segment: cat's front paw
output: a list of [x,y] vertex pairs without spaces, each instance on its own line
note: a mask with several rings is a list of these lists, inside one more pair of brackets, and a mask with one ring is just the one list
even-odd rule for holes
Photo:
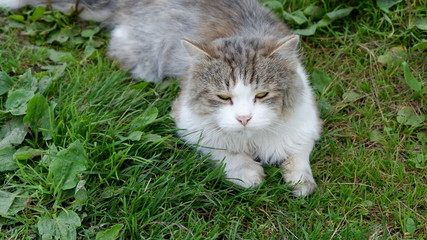
[[315,183],[309,163],[308,158],[303,158],[297,155],[294,155],[282,163],[281,167],[283,171],[284,175],[285,181],[290,183],[293,190],[293,196],[297,197],[301,197],[306,196],[314,192],[318,185]]
[[248,164],[245,166],[240,167],[242,168],[237,168],[230,170],[226,172],[226,176],[227,180],[246,188],[254,187],[260,184],[264,178],[265,176],[264,170],[260,164],[256,162],[252,163],[254,164]]
[[285,181],[290,183],[292,188],[293,188],[293,196],[297,197],[301,197],[306,196],[314,192],[314,191],[317,187],[317,185],[315,182],[311,173],[311,171],[306,173],[307,172],[301,172],[295,171],[291,172],[287,171],[289,172],[285,172]]
[[313,181],[307,181],[303,182],[293,183],[292,187],[293,187],[292,195],[296,197],[301,197],[309,195],[314,192],[317,187],[317,184]]

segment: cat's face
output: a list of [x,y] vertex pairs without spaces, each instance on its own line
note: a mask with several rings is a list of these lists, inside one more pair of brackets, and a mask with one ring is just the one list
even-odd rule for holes
[[297,70],[297,56],[295,52],[295,46],[294,39],[288,39],[285,43],[274,40],[244,39],[219,40],[208,45],[197,45],[199,53],[192,56],[196,58],[192,66],[190,78],[185,86],[185,90],[190,96],[190,103],[193,110],[210,122],[216,123],[219,128],[230,133],[251,133],[264,130],[274,131],[273,126],[280,123],[281,119],[291,112],[293,107],[297,103],[303,88],[302,80]]
[[281,104],[277,102],[277,95],[273,89],[263,88],[258,88],[248,84],[245,85],[243,79],[238,79],[236,84],[226,91],[222,92],[215,97],[221,102],[217,106],[215,111],[211,113],[210,117],[214,118],[220,128],[229,132],[240,132],[244,131],[249,132],[260,130],[267,128],[280,116],[276,108]]

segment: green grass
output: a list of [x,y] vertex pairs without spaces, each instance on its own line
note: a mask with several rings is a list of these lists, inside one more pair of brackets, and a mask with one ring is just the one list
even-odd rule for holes
[[[427,2],[423,0],[405,1],[381,10],[375,1],[351,1],[340,5],[340,1],[323,1],[305,0],[270,3],[275,12],[284,18],[293,20],[282,11],[303,11],[314,2],[328,12],[353,7],[350,14],[318,28],[313,36],[303,37],[302,54],[307,71],[311,74],[324,124],[323,135],[312,154],[313,173],[320,187],[312,196],[294,199],[278,168],[267,168],[267,180],[256,189],[243,189],[224,181],[221,169],[212,168],[208,160],[176,138],[173,121],[169,115],[172,103],[178,92],[178,80],[170,79],[158,85],[135,81],[105,56],[109,32],[93,23],[81,22],[57,12],[27,9],[0,14],[0,89],[7,89],[0,97],[0,142],[9,135],[14,141],[0,143],[0,239],[41,239],[42,233],[59,236],[55,229],[64,231],[64,239],[109,239],[105,235],[122,239],[421,239],[427,238],[427,164],[426,81],[427,77],[426,46],[421,44],[427,37],[425,29]],[[12,101],[11,93],[17,90],[36,96],[19,115],[10,113],[23,98]],[[290,23],[296,29],[304,29],[319,22],[321,18],[308,18],[306,22]],[[16,126],[10,130],[10,120],[16,121]]]

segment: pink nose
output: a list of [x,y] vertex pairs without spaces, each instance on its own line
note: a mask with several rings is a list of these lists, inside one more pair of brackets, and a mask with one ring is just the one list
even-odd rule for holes
[[253,117],[249,116],[239,116],[235,118],[244,126],[246,126],[251,119]]

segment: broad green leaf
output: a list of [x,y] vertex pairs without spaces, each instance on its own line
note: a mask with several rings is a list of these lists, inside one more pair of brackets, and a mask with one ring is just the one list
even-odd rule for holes
[[304,29],[297,29],[293,31],[297,34],[299,34],[305,36],[310,36],[315,34],[317,27],[317,26],[318,25],[314,24]]
[[389,10],[388,9],[393,6],[401,2],[403,0],[377,0],[377,4],[380,9],[387,13],[389,13]]
[[353,10],[353,8],[351,7],[347,8],[341,9],[335,11],[326,13],[326,16],[332,21],[342,18],[343,18],[349,15]]
[[53,144],[52,144],[48,146],[48,148],[45,153],[47,154],[43,154],[42,159],[41,157],[40,163],[41,163],[46,166],[50,166],[54,158],[58,153],[59,151],[55,145]]
[[111,228],[106,230],[102,232],[97,233],[96,238],[96,240],[115,240],[119,236],[121,229],[122,231],[123,225],[124,224],[118,224],[111,227]]
[[13,148],[7,147],[5,148],[0,148],[0,172],[9,171],[17,169],[18,167],[14,159],[13,160],[13,156],[16,150]]
[[314,25],[316,25],[316,26],[320,28],[323,27],[328,26],[332,21],[328,18],[326,17],[322,19]]
[[360,204],[361,206],[366,207],[371,207],[375,205],[374,202],[373,202],[369,200],[365,200],[364,202],[363,200]]
[[299,25],[301,25],[307,22],[308,22],[308,20],[302,11],[296,11],[291,14],[292,15],[292,19]]
[[152,142],[156,143],[162,141],[160,140],[165,139],[161,136],[156,134],[146,134],[148,135],[144,135],[143,138],[145,140],[148,142]]
[[427,142],[427,132],[419,132],[418,134],[417,132],[417,137],[420,142],[426,144]]
[[66,211],[62,211],[58,216],[56,220],[60,223],[64,224],[65,225],[69,225],[74,227],[78,227],[82,224],[81,223],[80,217],[73,211],[70,210]]
[[19,196],[19,192],[12,193],[4,191],[0,191],[0,216],[12,216],[24,209],[27,197],[25,197]]
[[26,30],[22,32],[24,35],[33,36],[41,35],[41,33],[46,31],[46,29],[49,29],[49,25],[47,23],[43,22],[33,22],[24,29]]
[[311,75],[311,80],[313,88],[320,92],[321,93],[323,93],[330,84],[332,81],[332,80],[325,72],[318,70],[314,70]]
[[23,74],[18,77],[18,81],[23,85],[22,89],[32,89],[30,90],[34,93],[33,94],[30,99],[32,98],[36,89],[34,89],[34,83],[36,82],[35,79],[36,79],[32,72],[31,68],[30,68],[26,70],[24,74]]
[[417,228],[416,225],[415,221],[411,218],[408,218],[406,221],[406,231],[410,233],[410,234],[414,234]]
[[43,76],[37,83],[37,87],[38,91],[37,92],[41,94],[42,94],[50,87],[53,78],[50,76]]
[[45,11],[45,8],[41,6],[35,8],[33,13],[31,17],[31,21],[36,21],[42,17]]
[[66,149],[59,151],[53,158],[49,166],[49,174],[52,178],[53,184],[58,188],[63,190],[75,188],[79,180],[79,175],[87,169],[88,159],[82,143],[79,141],[75,141]]
[[283,9],[283,4],[281,2],[277,1],[268,1],[264,3],[264,5],[273,10],[278,10]]
[[345,102],[353,102],[359,99],[362,95],[356,92],[352,91],[344,93],[342,97]]
[[78,215],[73,211],[70,210],[66,211],[62,211],[57,217],[53,216],[54,217],[45,216],[41,217],[37,224],[38,231],[41,236],[43,240],[52,239],[52,238],[64,240],[75,240],[77,236],[76,232],[76,228],[81,225],[81,221]]
[[423,50],[427,49],[427,41],[425,40],[422,41],[414,45],[411,49],[412,50]]
[[13,85],[13,81],[11,77],[6,73],[2,71],[1,73],[0,71],[0,95],[2,95],[8,92],[9,90]]
[[85,47],[84,54],[84,60],[85,60],[91,57],[96,51],[96,50],[92,45],[88,45]]
[[91,40],[87,42],[85,40],[85,44],[86,42],[87,44],[92,46],[97,49],[104,45],[105,43],[105,41],[103,40],[92,40],[94,39]]
[[414,112],[412,108],[406,107],[402,107],[404,108],[400,109],[397,115],[397,122],[398,122],[404,125],[414,126],[414,127],[418,126],[424,122],[426,118],[425,115],[418,115]]
[[127,140],[135,141],[139,141],[141,139],[142,133],[141,131],[134,131],[136,132],[132,132],[126,139]]
[[[43,93],[49,88],[52,82],[58,79],[63,76],[64,73],[67,66],[66,62],[61,65],[57,66],[48,66],[50,67],[46,69],[48,69],[50,74],[53,74],[53,76],[45,76],[41,79],[39,81],[37,86],[38,92],[42,94]],[[52,106],[52,102],[51,100],[51,104]]]
[[383,134],[378,130],[374,130],[369,133],[369,137],[370,141],[377,142],[381,142],[384,138]]
[[14,216],[15,215],[20,211],[24,210],[27,203],[28,197],[29,196],[20,196],[20,194],[18,194],[15,198],[12,204],[9,208],[8,213],[10,216]]
[[311,5],[307,7],[303,11],[305,15],[313,19],[318,20],[316,19],[321,19],[325,14],[326,13],[325,9],[322,8],[315,5]]
[[23,30],[24,29],[26,28],[26,24],[21,23],[17,21],[10,19],[8,19],[7,24],[10,27]]
[[402,63],[405,59],[407,55],[407,51],[405,47],[401,46],[397,46],[391,48],[382,55],[378,57],[378,62],[385,65],[398,65]]
[[136,84],[131,86],[131,89],[142,90],[143,90],[148,86],[150,85],[150,82],[140,81],[142,82],[140,82]]
[[48,140],[51,139],[51,133],[48,131],[51,127],[51,117],[49,116],[50,112],[50,108],[48,103],[45,97],[41,94],[37,94],[27,103],[27,113],[24,118],[24,122],[36,133],[40,131],[42,132],[44,140]]
[[51,34],[47,41],[49,43],[57,42],[59,43],[63,43],[67,41],[71,38],[78,34],[74,32],[74,31],[68,28],[61,28],[61,30],[60,31],[56,31]]
[[25,22],[25,17],[22,15],[12,15],[8,16],[8,18],[12,19],[19,22]]
[[100,29],[99,27],[96,27],[92,29],[86,29],[81,32],[81,35],[82,37],[91,38],[97,33],[101,30]]
[[334,109],[334,107],[323,97],[321,97],[318,102],[318,104],[322,118],[323,117],[333,113]]
[[150,124],[155,121],[158,115],[158,111],[157,108],[150,108],[141,116],[132,121],[131,125],[131,129],[134,130],[142,128]]
[[13,155],[13,159],[16,160],[24,160],[31,159],[35,157],[40,156],[45,153],[44,152],[44,151],[40,149],[34,149],[27,146],[26,146],[19,148]]
[[427,17],[423,17],[425,18],[416,18],[414,21],[414,25],[421,30],[426,31],[427,31]]
[[75,190],[74,197],[76,201],[75,203],[78,205],[80,205],[84,204],[87,200],[88,198],[87,191],[84,185],[85,185],[86,181],[84,180],[80,180],[77,185]]
[[41,236],[42,238],[40,239],[44,240],[48,240],[53,239],[54,236],[60,237],[60,232],[56,223],[52,218],[45,216],[40,218],[37,224],[38,232]]
[[414,76],[409,68],[408,64],[405,62],[403,62],[402,65],[404,73],[404,77],[409,87],[413,90],[417,92],[421,91],[421,82],[418,81]]
[[324,27],[330,24],[334,21],[338,19],[343,18],[347,16],[352,12],[353,8],[343,8],[345,9],[340,9],[335,11],[326,13],[320,21],[315,24],[318,28]]
[[4,191],[0,191],[0,216],[5,216],[9,215],[9,210],[13,203],[18,193],[12,193]]
[[49,59],[57,63],[60,62],[68,62],[74,60],[74,58],[71,53],[67,52],[62,52],[56,51],[52,49],[49,49],[48,52]]
[[[38,34],[42,35],[46,35],[46,36],[52,32],[54,32],[57,28],[57,26],[55,25],[44,24],[43,26],[44,26],[43,28],[38,30],[39,32]],[[49,40],[42,42],[45,43],[49,41]]]
[[139,131],[135,131],[131,133],[130,132],[129,136],[125,137],[118,135],[118,138],[121,140],[116,144],[121,144],[122,142],[127,140],[134,141],[140,141],[143,134],[143,132]]
[[302,25],[307,22],[308,22],[308,20],[302,11],[299,10],[291,13],[284,12],[283,14],[286,19],[286,20],[291,21],[298,25]]
[[84,38],[80,36],[75,36],[69,39],[69,43],[73,45],[81,45],[86,44],[88,43],[87,39]]
[[407,160],[409,161],[407,162],[412,163],[413,167],[417,169],[426,169],[427,167],[427,155],[419,154],[418,154],[414,157]]
[[120,194],[123,193],[124,190],[123,187],[116,189],[118,188],[112,187],[107,187],[101,190],[103,191],[100,194],[101,198],[111,198]]
[[34,96],[34,92],[30,90],[22,89],[15,89],[17,90],[12,90],[8,92],[8,97],[5,104],[6,110],[12,114],[13,115],[23,115],[26,113],[27,107],[27,102]]
[[69,40],[69,36],[63,34],[62,31],[54,31],[49,37],[46,42],[49,43],[53,43],[55,42],[60,43],[64,43]]
[[9,121],[5,124],[2,127],[0,131],[0,148],[10,147],[21,144],[24,140],[27,133],[25,130],[24,124],[21,118],[13,118],[13,119]]

